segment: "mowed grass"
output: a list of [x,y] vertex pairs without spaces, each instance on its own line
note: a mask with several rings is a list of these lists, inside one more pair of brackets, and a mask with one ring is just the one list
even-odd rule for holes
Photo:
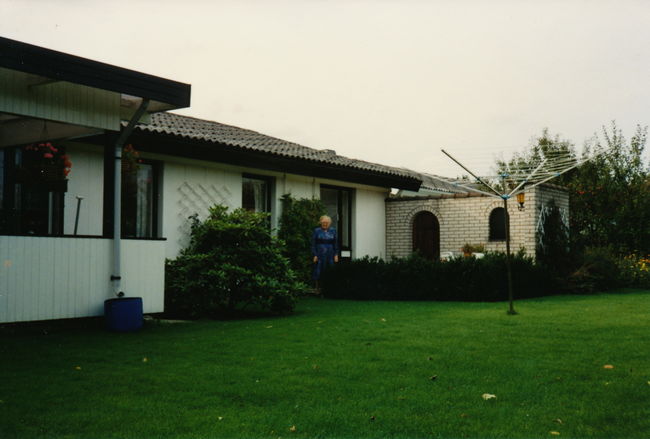
[[[554,297],[516,302],[518,316],[507,316],[505,303],[358,302],[308,299],[301,302],[294,316],[233,321],[204,321],[184,323],[150,323],[138,334],[112,334],[95,327],[52,328],[47,334],[33,330],[0,330],[0,438],[129,438],[438,438],[475,437],[540,438],[551,437],[650,438],[650,292],[630,292],[623,294]],[[485,393],[497,395],[495,399],[483,400]]]

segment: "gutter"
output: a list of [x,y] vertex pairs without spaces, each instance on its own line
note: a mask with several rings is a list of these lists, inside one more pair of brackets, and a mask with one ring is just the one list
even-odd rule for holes
[[145,98],[142,101],[139,107],[126,126],[122,131],[115,144],[114,184],[113,229],[113,273],[110,277],[116,297],[121,297],[125,294],[121,290],[121,171],[122,149],[127,139],[133,131],[136,125],[149,106],[150,100]]

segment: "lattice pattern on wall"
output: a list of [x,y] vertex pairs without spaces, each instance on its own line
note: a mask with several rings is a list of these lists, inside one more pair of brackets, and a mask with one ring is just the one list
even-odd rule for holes
[[179,216],[178,244],[184,247],[187,243],[191,229],[191,224],[189,217],[196,214],[200,220],[205,219],[210,207],[218,204],[232,207],[230,201],[232,198],[232,192],[224,185],[218,187],[214,184],[195,183],[184,181],[177,189],[179,194],[177,215]]

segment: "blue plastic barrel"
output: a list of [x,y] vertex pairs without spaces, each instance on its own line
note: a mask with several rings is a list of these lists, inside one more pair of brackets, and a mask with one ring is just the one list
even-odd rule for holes
[[142,298],[138,297],[124,297],[106,300],[104,304],[104,311],[106,326],[108,330],[118,332],[129,332],[136,331],[142,328],[143,324],[143,305]]

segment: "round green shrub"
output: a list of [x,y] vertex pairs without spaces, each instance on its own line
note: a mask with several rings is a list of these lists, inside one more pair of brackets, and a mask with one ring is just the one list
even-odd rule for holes
[[298,280],[287,259],[282,253],[283,242],[272,236],[268,226],[268,214],[248,212],[239,208],[228,214],[226,206],[211,207],[208,218],[202,222],[193,216],[190,245],[175,259],[166,261],[166,311],[173,315],[186,318],[215,317],[228,317],[242,310],[269,311],[277,313],[293,311],[297,297],[307,286]]

